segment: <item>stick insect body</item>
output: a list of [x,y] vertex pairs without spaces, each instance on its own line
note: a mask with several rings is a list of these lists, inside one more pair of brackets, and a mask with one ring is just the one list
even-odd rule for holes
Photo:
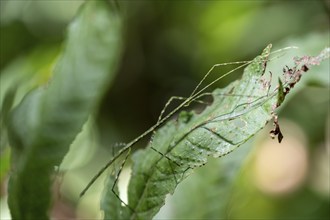
[[[85,188],[80,194],[80,198],[85,194],[90,187],[102,174],[107,168],[111,166],[114,161],[115,161],[126,152],[129,154],[131,147],[151,133],[180,110],[184,107],[187,106],[196,99],[201,97],[201,93],[221,79],[233,72],[247,65],[253,61],[241,61],[243,62],[238,62],[221,64],[217,64],[212,67],[201,81],[194,90],[193,93],[178,106],[172,111],[168,114],[166,116],[162,117],[166,109],[169,105],[174,99],[178,99],[183,100],[183,97],[171,97],[160,114],[157,123],[151,127],[139,136],[128,143],[122,148],[118,151],[116,155],[103,167],[99,171],[91,180]],[[202,89],[200,91],[196,92],[201,84],[212,71],[215,67],[225,65],[236,64],[240,63],[245,63],[228,72],[210,83]]]

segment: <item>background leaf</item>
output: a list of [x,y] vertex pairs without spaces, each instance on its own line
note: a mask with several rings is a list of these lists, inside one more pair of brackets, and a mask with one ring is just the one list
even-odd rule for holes
[[74,22],[70,25],[66,47],[54,71],[54,76],[47,85],[29,93],[10,115],[9,133],[12,149],[12,166],[13,172],[10,178],[9,187],[9,205],[13,219],[48,219],[47,211],[51,200],[50,194],[51,178],[55,165],[59,165],[76,135],[80,132],[90,113],[94,111],[102,96],[114,76],[120,53],[121,45],[121,22],[117,12],[103,1],[93,1],[85,4]]

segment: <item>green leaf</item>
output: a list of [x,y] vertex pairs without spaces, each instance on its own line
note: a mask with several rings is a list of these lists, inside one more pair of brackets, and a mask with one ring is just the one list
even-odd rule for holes
[[[136,153],[133,158],[134,164],[129,187],[129,205],[134,211],[131,215],[131,219],[149,219],[156,214],[162,205],[164,204],[165,196],[169,193],[173,194],[177,184],[190,174],[192,169],[206,164],[208,156],[219,157],[227,154],[246,141],[266,124],[267,121],[271,119],[272,106],[277,97],[268,96],[261,77],[264,73],[271,47],[269,46],[264,50],[263,54],[257,57],[245,70],[241,80],[232,83],[223,89],[217,89],[212,93],[214,101],[211,106],[207,107],[201,114],[193,114],[189,121],[183,120],[180,116],[177,121],[170,121],[163,127],[157,131],[153,139],[152,146],[167,157],[156,152],[149,147],[145,150]],[[235,94],[235,96],[227,96],[224,98],[223,94]],[[251,96],[258,97],[251,101]],[[248,96],[236,96],[239,94],[244,94]]]
[[12,108],[14,108],[23,98],[28,92],[49,80],[55,59],[58,54],[58,50],[59,46],[57,45],[45,46],[41,46],[35,49],[27,55],[19,57],[4,69],[0,75],[0,151],[2,151],[9,146],[7,134],[7,128],[8,114]]
[[0,107],[3,108],[3,102],[5,98],[9,91],[15,89],[16,94],[14,98],[13,106],[16,106],[28,92],[37,87],[46,83],[51,78],[52,74],[53,67],[59,52],[60,45],[56,44],[55,45],[45,46],[43,45],[33,49],[33,50],[26,55],[19,57],[12,62],[4,69],[0,76]]
[[[130,211],[129,219],[151,219],[165,203],[166,194],[173,194],[178,184],[190,174],[194,168],[206,165],[208,156],[221,157],[231,152],[258,132],[274,115],[274,110],[281,101],[288,92],[284,94],[283,89],[287,91],[299,82],[301,76],[305,71],[304,65],[310,66],[318,64],[325,56],[305,57],[296,63],[295,70],[290,76],[285,75],[284,82],[281,86],[281,91],[276,87],[273,92],[268,90],[270,82],[264,76],[266,66],[270,53],[271,45],[269,45],[260,56],[256,57],[245,69],[241,79],[230,84],[226,88],[214,90],[212,94],[214,102],[199,114],[192,112],[179,114],[178,119],[169,121],[161,128],[156,131],[148,147],[135,153],[133,157],[133,168],[128,190],[128,207],[122,208]],[[326,49],[324,53],[328,56],[330,50]],[[146,134],[146,133],[132,141],[138,140]],[[280,129],[276,118],[276,128]],[[110,218],[117,218],[121,216],[115,215]],[[126,148],[132,146],[127,144]]]
[[51,201],[51,176],[54,170],[54,166],[59,165],[76,136],[81,130],[88,117],[96,108],[103,94],[109,85],[115,73],[121,49],[121,21],[117,12],[104,1],[92,1],[85,4],[74,21],[70,25],[65,49],[54,70],[53,76],[48,85],[30,92],[16,108],[11,112],[8,131],[12,148],[12,173],[9,183],[9,206],[13,219],[48,219],[48,211]]
[[[267,96],[267,90],[262,79],[270,51],[271,46],[267,46],[262,55],[258,56],[245,70],[241,81],[237,81],[232,83],[224,89],[216,89],[212,94],[214,99],[213,104],[205,109],[201,114],[192,113],[181,113],[178,119],[170,121],[157,131],[152,139],[151,145],[144,150],[136,152],[133,158],[134,164],[128,192],[129,205],[130,209],[130,219],[151,219],[158,211],[163,204],[166,196],[169,193],[173,194],[177,184],[190,174],[193,168],[205,165],[209,156],[219,157],[227,154],[240,145],[245,142],[254,134],[263,127],[270,118],[273,104],[276,100],[276,95]],[[246,96],[240,96],[236,94],[248,95]],[[253,100],[250,97],[258,97]],[[223,94],[229,95],[224,98]],[[151,148],[152,146],[156,151]]]

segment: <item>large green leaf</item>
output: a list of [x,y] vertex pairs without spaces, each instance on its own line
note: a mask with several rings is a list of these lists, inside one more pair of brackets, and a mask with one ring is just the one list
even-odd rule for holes
[[[325,50],[317,57],[305,57],[296,60],[295,70],[289,73],[289,69],[285,72],[283,86],[268,91],[269,80],[265,78],[265,70],[270,52],[271,46],[268,46],[261,55],[255,58],[245,69],[241,79],[232,83],[223,89],[217,89],[212,93],[213,103],[200,114],[193,112],[181,112],[177,119],[167,122],[163,127],[156,131],[148,147],[135,153],[133,157],[133,168],[128,190],[128,206],[122,207],[119,200],[111,196],[118,201],[104,211],[121,207],[120,211],[112,212],[104,215],[114,220],[121,217],[118,213],[129,213],[129,219],[151,219],[165,203],[166,194],[172,194],[179,183],[190,174],[193,169],[207,164],[207,156],[220,157],[229,153],[242,144],[264,127],[267,122],[274,116],[274,111],[283,101],[289,90],[299,81],[302,74],[312,66],[318,64],[324,59],[329,58],[329,48]],[[279,136],[279,142],[281,134],[276,119],[275,128],[272,133]],[[125,147],[128,149],[139,137]],[[112,190],[108,182],[108,191]],[[144,132],[140,137],[146,136]]]
[[[267,96],[267,90],[262,79],[270,51],[270,46],[264,50],[262,55],[257,57],[245,70],[243,77],[240,81],[233,82],[224,89],[217,89],[212,93],[214,100],[212,105],[206,108],[201,114],[189,113],[180,115],[177,121],[169,121],[165,126],[158,130],[154,136],[151,145],[158,151],[167,156],[165,157],[148,147],[145,151],[138,152],[133,156],[134,163],[129,190],[129,205],[134,211],[130,218],[149,219],[155,215],[164,203],[165,197],[168,193],[173,193],[176,186],[181,181],[189,174],[192,168],[202,166],[206,164],[208,156],[218,157],[227,154],[240,145],[245,142],[254,134],[264,126],[267,121],[271,119],[272,106],[276,100],[276,96]],[[235,96],[227,96],[224,98],[223,94],[235,94]],[[239,94],[246,95],[248,96],[239,96]],[[257,98],[250,99],[252,96]]]
[[47,219],[51,198],[50,194],[51,184],[51,176],[54,170],[54,166],[59,165],[77,134],[80,132],[89,115],[94,111],[114,75],[120,54],[121,44],[121,21],[117,12],[104,1],[92,1],[86,3],[70,26],[66,46],[62,55],[54,70],[53,77],[48,84],[29,93],[11,113],[9,123],[9,135],[12,148],[12,172],[9,183],[9,205],[13,219]]

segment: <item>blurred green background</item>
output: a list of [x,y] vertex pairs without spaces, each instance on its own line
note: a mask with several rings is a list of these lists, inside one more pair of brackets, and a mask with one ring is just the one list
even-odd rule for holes
[[[108,160],[116,143],[130,141],[156,122],[159,114],[167,100],[173,95],[188,96],[212,65],[219,63],[252,59],[270,42],[277,48],[289,46],[299,46],[300,50],[289,52],[295,55],[301,54],[314,55],[330,44],[329,35],[330,2],[325,0],[315,1],[306,0],[296,1],[117,1],[125,19],[124,51],[116,78],[103,100],[95,120],[91,119],[72,146],[61,167],[62,171],[54,185],[55,200],[52,215],[55,219],[80,218],[100,218],[99,198],[103,180],[99,181],[83,199],[78,200],[78,194],[97,170]],[[230,172],[217,167],[218,160],[213,160],[205,167],[199,169],[178,187],[176,194],[170,198],[156,218],[160,219],[177,218],[218,218],[220,207],[225,206],[227,219],[257,219],[330,219],[329,192],[330,117],[329,110],[329,60],[313,70],[303,80],[302,86],[288,98],[289,102],[281,109],[280,120],[285,139],[281,145],[269,140],[268,129],[227,157],[243,154],[247,155],[228,199],[224,202],[221,197],[221,180],[216,176],[221,172]],[[1,100],[12,86],[17,88],[15,103],[19,102],[27,92],[48,80],[53,66],[63,46],[67,26],[83,2],[74,0],[40,1],[14,1],[0,1],[0,38]],[[1,136],[1,219],[9,218],[6,202],[6,185],[9,169],[9,143]],[[292,61],[285,56],[269,64],[269,71],[280,72],[284,64],[290,65]],[[241,73],[237,71],[214,86],[220,87],[239,77]],[[215,70],[210,81],[233,67],[227,67]],[[128,176],[129,170],[125,170],[123,177]],[[145,146],[146,142],[140,142],[139,147]]]

